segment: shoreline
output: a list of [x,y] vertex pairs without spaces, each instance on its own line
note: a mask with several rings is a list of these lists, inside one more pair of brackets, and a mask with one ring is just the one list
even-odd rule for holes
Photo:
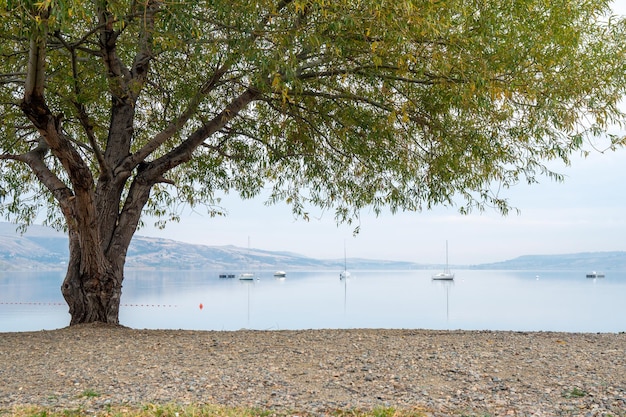
[[427,415],[483,414],[498,415],[604,415],[626,416],[626,333],[591,333],[393,329],[197,331],[189,330],[140,330],[119,326],[84,325],[51,330],[0,333],[0,402],[0,413],[16,407],[32,405],[55,409],[99,410],[111,405],[139,406],[150,403],[205,404],[322,413],[338,409],[371,409],[381,407],[422,410]]

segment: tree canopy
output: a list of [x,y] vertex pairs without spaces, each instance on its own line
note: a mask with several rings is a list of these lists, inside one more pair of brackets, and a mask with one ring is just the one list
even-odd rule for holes
[[598,135],[610,125],[625,121],[619,105],[626,91],[626,23],[612,15],[606,0],[529,0],[501,2],[478,0],[245,0],[130,1],[0,0],[0,215],[28,224],[43,208],[49,223],[69,230],[71,264],[84,283],[106,282],[98,277],[112,273],[121,284],[125,253],[143,214],[176,220],[180,205],[208,204],[210,210],[221,192],[237,191],[244,197],[256,196],[265,186],[271,188],[270,202],[285,201],[303,218],[309,205],[334,210],[339,221],[350,221],[364,208],[418,211],[462,198],[461,212],[492,205],[505,214],[510,207],[508,200],[491,189],[493,183],[506,187],[551,173],[544,164],[551,159],[568,160],[589,135]]

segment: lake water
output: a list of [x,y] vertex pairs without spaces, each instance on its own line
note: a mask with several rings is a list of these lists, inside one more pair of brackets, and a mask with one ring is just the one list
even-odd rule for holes
[[[457,270],[454,282],[434,281],[430,278],[434,271],[354,271],[348,280],[340,280],[338,271],[304,272],[288,272],[286,279],[275,279],[270,272],[257,273],[255,280],[249,282],[236,279],[220,279],[217,272],[183,271],[130,271],[126,274],[120,311],[120,324],[135,328],[161,329],[225,330],[252,329],[268,330],[340,328],[385,328],[592,332],[626,332],[626,272],[609,272],[605,278],[585,279],[585,272],[558,271],[542,272]],[[32,272],[26,273],[0,272],[0,332],[24,331],[61,328],[69,324],[69,314],[60,292],[64,272]]]

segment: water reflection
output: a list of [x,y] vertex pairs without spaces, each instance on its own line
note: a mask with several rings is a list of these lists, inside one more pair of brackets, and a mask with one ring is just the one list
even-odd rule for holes
[[339,280],[343,283],[344,301],[343,307],[344,311],[344,317],[346,316],[347,310],[347,284],[349,279],[351,279],[350,276],[347,275]]
[[250,292],[251,294],[251,289],[255,284],[255,280],[242,280],[240,281],[241,285],[245,286],[247,290],[247,327],[250,327],[251,301],[251,299]]
[[[348,280],[338,280],[336,271],[290,272],[287,280],[273,279],[273,271],[257,274],[260,280],[245,282],[234,279],[218,279],[218,271],[129,271],[124,284],[120,317],[121,324],[135,328],[193,329],[200,330],[346,328],[411,328],[480,330],[614,332],[626,330],[626,273],[611,272],[611,276],[600,280],[585,279],[584,273],[549,271],[458,271],[463,278],[452,281],[431,281],[432,271],[358,271],[358,280],[353,276]],[[69,322],[69,316],[60,292],[63,273],[5,273],[0,273],[0,331],[22,331],[65,327]]]
[[443,287],[445,294],[445,300],[446,322],[449,322],[450,314],[450,302],[449,298],[451,289],[454,284],[454,280],[432,280],[433,284],[439,287]]

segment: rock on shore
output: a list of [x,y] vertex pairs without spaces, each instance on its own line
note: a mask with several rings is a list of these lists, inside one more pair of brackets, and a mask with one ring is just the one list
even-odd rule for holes
[[390,407],[419,410],[426,415],[519,415],[626,416],[626,334],[599,334],[532,332],[396,330],[359,330],[251,331],[218,332],[210,331],[136,330],[119,327],[88,325],[49,331],[0,334],[0,414],[20,405],[39,405],[52,408],[97,410],[107,405],[159,403],[205,403],[322,413],[336,409]]

